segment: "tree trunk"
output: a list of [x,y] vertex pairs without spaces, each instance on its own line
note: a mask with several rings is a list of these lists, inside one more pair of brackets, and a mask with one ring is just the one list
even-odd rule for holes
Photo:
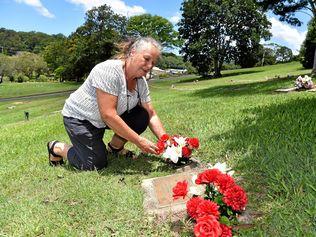
[[214,62],[214,78],[217,78],[222,77],[221,73],[221,69],[220,64],[218,59],[215,59]]
[[0,85],[3,81],[3,75],[0,75]]
[[316,75],[316,46],[315,49],[314,54],[313,67],[311,75],[314,76]]

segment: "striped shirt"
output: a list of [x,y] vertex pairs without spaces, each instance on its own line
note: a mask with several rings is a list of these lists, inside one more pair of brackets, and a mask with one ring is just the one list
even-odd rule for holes
[[[74,92],[70,96],[66,101],[62,111],[63,116],[76,118],[82,120],[87,120],[97,127],[101,128],[106,126],[105,122],[102,120],[97,103],[96,88],[100,89],[105,92],[117,97],[117,114],[121,115],[127,110],[127,106],[130,109],[134,108],[140,100],[143,104],[151,101],[150,100],[148,85],[144,78],[137,79],[137,84],[135,90],[131,92],[127,90],[125,75],[123,68],[123,62],[120,60],[108,60],[98,64],[93,68],[85,82]],[[128,100],[128,106],[126,105]]]

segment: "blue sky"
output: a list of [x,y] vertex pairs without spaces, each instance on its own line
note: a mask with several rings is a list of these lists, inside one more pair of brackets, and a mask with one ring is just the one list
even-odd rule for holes
[[[146,13],[163,16],[175,24],[180,17],[180,9],[182,0],[0,0],[0,27],[11,29],[18,31],[37,31],[52,34],[62,33],[67,36],[77,28],[84,23],[85,12],[95,6],[106,4],[110,5],[115,12],[128,16]],[[310,17],[306,14],[300,14],[300,19],[304,20],[304,26],[295,28],[279,21],[277,17],[269,14],[269,18],[272,23],[272,27],[271,31],[274,37],[268,42],[272,42],[287,46],[295,52],[299,49],[301,42],[304,40],[306,32],[306,24]]]

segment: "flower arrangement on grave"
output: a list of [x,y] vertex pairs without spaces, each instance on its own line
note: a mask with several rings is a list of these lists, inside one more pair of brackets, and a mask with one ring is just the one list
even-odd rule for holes
[[194,228],[194,234],[198,237],[215,236],[224,237],[228,237],[233,235],[232,227],[238,224],[238,220],[237,217],[245,210],[247,202],[247,195],[243,188],[236,184],[235,180],[232,176],[234,172],[224,164],[219,163],[193,177],[195,185],[190,188],[187,181],[179,181],[173,189],[173,196],[174,200],[180,198],[191,197],[186,203],[186,207],[188,215],[195,223]]
[[199,148],[199,142],[198,138],[194,138],[184,137],[180,135],[175,135],[171,136],[167,134],[162,135],[156,144],[158,148],[157,153],[161,155],[162,155],[163,158],[171,160],[172,162],[177,164],[181,161],[185,161],[184,162],[188,161],[191,157],[192,151]]
[[295,81],[294,84],[297,89],[311,89],[315,86],[314,85],[312,81],[312,78],[306,75],[303,77],[299,76]]

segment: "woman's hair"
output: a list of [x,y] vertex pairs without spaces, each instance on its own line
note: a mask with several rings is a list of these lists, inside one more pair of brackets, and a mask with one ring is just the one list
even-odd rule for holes
[[114,58],[119,59],[124,59],[128,58],[132,49],[134,49],[138,52],[143,49],[149,44],[154,45],[152,46],[156,47],[160,52],[162,47],[161,45],[158,41],[150,37],[141,37],[134,39],[130,39],[127,41],[122,42],[118,44],[117,45],[117,46],[119,50],[118,54],[115,55]]

